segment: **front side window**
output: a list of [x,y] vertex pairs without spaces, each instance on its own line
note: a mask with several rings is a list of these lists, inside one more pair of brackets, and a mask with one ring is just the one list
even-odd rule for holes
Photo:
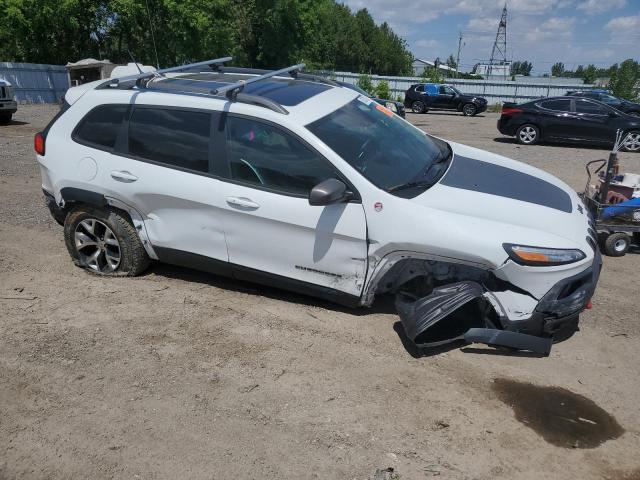
[[73,137],[78,141],[101,149],[110,150],[114,148],[117,136],[119,131],[127,109],[127,105],[102,105],[89,112],[80,123]]
[[231,179],[241,182],[294,195],[306,196],[314,186],[325,180],[336,176],[335,170],[331,164],[291,134],[277,127],[253,119],[238,117],[228,117],[226,123],[227,154]]
[[597,103],[586,100],[576,100],[576,112],[579,113],[586,114],[605,115],[609,112],[605,106],[597,104]]
[[454,95],[455,93],[455,92],[451,87],[447,86],[440,86],[440,94],[449,95]]
[[210,113],[195,111],[177,110],[159,107],[136,107],[129,121],[129,129],[128,142],[129,153],[137,157],[173,166],[201,172],[209,172],[209,144],[211,117]]
[[429,136],[398,117],[382,106],[364,97],[358,97],[337,110],[306,126],[309,130],[373,184],[382,189],[393,192],[415,187],[423,190],[434,184],[444,173],[451,157],[451,150],[447,143]]

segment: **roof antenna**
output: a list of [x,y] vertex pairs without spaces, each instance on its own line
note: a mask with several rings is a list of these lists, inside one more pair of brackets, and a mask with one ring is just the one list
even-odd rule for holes
[[151,20],[150,12],[149,7],[148,0],[145,0],[146,7],[148,19],[150,26],[150,28],[152,39],[155,55],[156,63],[156,67],[159,71],[160,69],[158,55],[155,39],[153,24]]
[[140,74],[143,74],[143,72],[140,67],[138,63],[135,59],[132,53],[128,48],[127,51],[128,52],[130,57],[134,63],[138,70]]

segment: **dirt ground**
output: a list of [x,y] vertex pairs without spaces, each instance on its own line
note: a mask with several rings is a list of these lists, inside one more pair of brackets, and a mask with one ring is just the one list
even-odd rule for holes
[[[64,247],[61,228],[51,220],[42,200],[39,174],[32,149],[32,138],[57,111],[54,106],[22,106],[11,125],[0,128],[0,479],[354,479],[385,478],[420,479],[438,476],[443,479],[640,479],[640,354],[640,317],[638,310],[640,250],[618,259],[607,258],[592,310],[581,316],[581,332],[554,347],[549,358],[534,358],[481,347],[456,348],[430,354],[407,345],[391,303],[382,299],[370,310],[348,310],[309,298],[174,267],[156,266],[139,279],[94,277],[73,266]],[[408,118],[431,133],[515,158],[551,172],[579,190],[585,185],[584,163],[607,155],[606,150],[551,146],[520,147],[497,133],[495,113],[467,119],[456,114],[432,113]],[[622,154],[623,170],[640,172],[640,154]],[[513,390],[511,380],[532,383]],[[585,409],[604,409],[600,414],[579,413]]]

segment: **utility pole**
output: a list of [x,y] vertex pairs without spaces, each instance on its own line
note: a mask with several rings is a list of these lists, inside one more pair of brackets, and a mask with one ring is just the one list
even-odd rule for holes
[[493,66],[497,64],[502,65],[502,69],[505,73],[505,77],[506,79],[507,51],[507,34],[506,30],[507,22],[507,4],[505,3],[502,13],[492,51],[491,58],[489,64],[489,75],[493,75]]
[[457,80],[458,76],[460,61],[460,55],[462,44],[463,35],[462,32],[459,32],[459,40],[457,53],[456,62],[455,79],[456,77]]

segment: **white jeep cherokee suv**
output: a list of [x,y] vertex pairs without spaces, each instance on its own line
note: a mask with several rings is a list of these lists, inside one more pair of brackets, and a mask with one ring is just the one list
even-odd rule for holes
[[213,71],[176,73],[177,68],[75,87],[67,91],[65,108],[35,140],[44,193],[54,218],[64,225],[65,242],[75,264],[102,275],[139,275],[154,260],[273,285],[354,306],[370,306],[377,294],[393,293],[407,336],[418,345],[434,345],[461,338],[548,354],[554,333],[576,330],[578,314],[588,306],[601,268],[592,223],[578,195],[553,175],[507,158],[430,136],[377,103],[335,83],[300,73],[301,65],[271,73],[220,66],[224,59],[189,66],[213,65]]

